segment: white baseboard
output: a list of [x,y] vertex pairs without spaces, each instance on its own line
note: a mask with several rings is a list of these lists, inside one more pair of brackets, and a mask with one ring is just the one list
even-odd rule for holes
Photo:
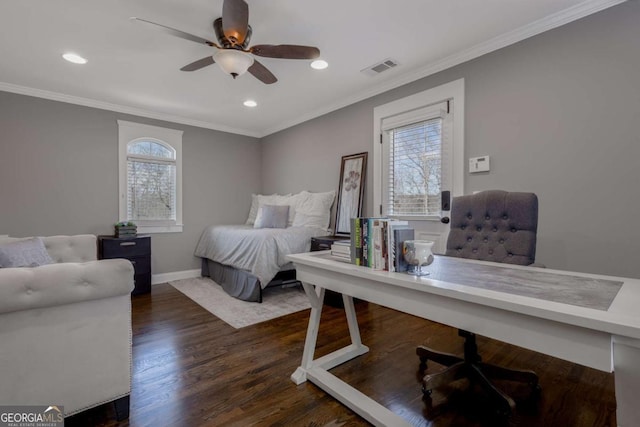
[[192,270],[187,270],[167,273],[155,274],[152,275],[152,285],[169,282],[170,281],[199,277],[201,276],[201,269],[194,269]]

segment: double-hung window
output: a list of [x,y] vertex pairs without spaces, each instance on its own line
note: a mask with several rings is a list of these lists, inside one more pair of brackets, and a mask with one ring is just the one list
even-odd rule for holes
[[182,131],[122,121],[118,121],[119,127],[120,171],[120,221],[131,221],[137,224],[139,232],[169,232],[182,231],[181,157],[182,139]]
[[376,108],[374,112],[375,132],[379,138],[374,147],[374,200],[376,215],[409,220],[420,220],[439,219],[441,212],[441,193],[446,190],[455,195],[462,194],[463,164],[463,121],[463,81],[456,81]]

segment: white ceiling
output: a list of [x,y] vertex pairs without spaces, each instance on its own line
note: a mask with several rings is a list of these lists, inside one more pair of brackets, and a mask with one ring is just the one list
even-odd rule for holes
[[[223,0],[4,0],[0,4],[0,90],[22,93],[214,129],[261,137],[333,110],[619,3],[624,0],[248,0],[253,37],[250,44],[297,44],[317,46],[330,67],[322,71],[312,70],[306,60],[259,59],[280,81],[266,86],[248,73],[234,80],[214,65],[190,73],[178,71],[183,66],[212,53],[212,48],[166,34],[128,20],[133,16],[163,24],[215,41],[211,22],[221,15]],[[389,57],[399,62],[400,66],[373,77],[362,74],[361,70]],[[69,50],[90,60],[86,65],[75,65],[62,60],[61,54]],[[250,97],[260,104],[252,109],[243,106],[242,102]]]

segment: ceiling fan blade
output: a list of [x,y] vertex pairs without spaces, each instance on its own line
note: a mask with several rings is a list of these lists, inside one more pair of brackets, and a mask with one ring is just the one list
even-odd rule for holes
[[209,56],[193,62],[185,66],[180,69],[182,71],[195,71],[215,63],[215,62],[212,56]]
[[253,64],[249,67],[247,71],[255,77],[261,81],[266,84],[272,84],[278,81],[277,79],[266,67],[256,60],[254,60]]
[[131,17],[130,20],[141,23],[159,30],[174,36],[201,44],[205,44],[214,47],[219,47],[217,44],[211,41],[170,27],[143,19],[135,17]]
[[257,56],[273,58],[292,59],[314,59],[319,57],[320,53],[319,49],[315,47],[295,45],[255,45],[250,50],[250,52]]
[[243,0],[224,0],[222,15],[222,26],[225,37],[231,41],[236,41],[240,46],[244,43],[248,28],[248,22],[249,12],[247,3]]

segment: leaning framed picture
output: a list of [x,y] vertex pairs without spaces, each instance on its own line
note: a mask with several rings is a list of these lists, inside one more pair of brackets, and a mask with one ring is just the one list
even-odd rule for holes
[[351,218],[361,216],[364,192],[365,177],[367,165],[367,152],[350,155],[343,156],[341,160],[340,177],[338,196],[336,209],[335,232],[334,234],[340,236],[350,236]]

